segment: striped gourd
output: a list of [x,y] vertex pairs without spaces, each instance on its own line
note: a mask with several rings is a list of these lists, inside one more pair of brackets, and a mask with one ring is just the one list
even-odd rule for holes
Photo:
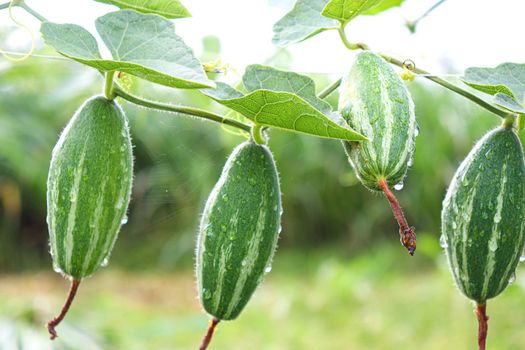
[[413,102],[405,84],[385,60],[377,54],[365,50],[358,55],[349,73],[343,81],[340,90],[339,109],[342,116],[353,129],[364,135],[371,141],[357,142],[342,142],[349,160],[358,178],[364,186],[374,191],[383,191],[389,202],[400,228],[399,232],[401,242],[412,256],[416,248],[416,237],[414,228],[409,226],[398,202],[390,187],[401,184],[412,160],[417,132],[417,125]]
[[205,310],[219,320],[231,320],[236,318],[242,310],[261,281],[265,273],[269,271],[279,235],[281,207],[278,173],[271,153],[267,147],[250,142],[245,142],[238,146],[230,156],[218,181],[207,200],[200,226],[196,251],[197,275],[199,297]]
[[67,125],[53,151],[47,185],[47,219],[50,237],[50,245],[55,269],[76,280],[89,276],[101,266],[106,264],[124,218],[130,198],[133,166],[132,149],[126,116],[116,102],[108,100],[100,95],[86,101],[79,109]]
[[525,166],[521,143],[512,128],[500,127],[485,135],[474,147],[455,173],[443,203],[442,216],[442,237],[453,276],[458,287],[464,295],[480,304],[484,304],[486,300],[495,297],[505,289],[514,273],[524,246],[525,210]]
[[356,60],[349,73],[343,81],[340,90],[339,109],[343,117],[353,129],[369,138],[371,142],[343,142],[351,164],[355,170],[358,178],[368,189],[379,191],[383,189],[378,185],[378,181],[384,179],[390,187],[401,183],[406,174],[414,152],[417,127],[413,101],[404,83],[396,73],[384,59],[375,53],[365,51],[357,55]]

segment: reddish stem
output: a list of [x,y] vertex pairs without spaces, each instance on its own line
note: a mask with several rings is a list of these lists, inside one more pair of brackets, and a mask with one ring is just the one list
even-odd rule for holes
[[384,193],[389,202],[400,229],[399,231],[401,243],[406,247],[410,255],[413,255],[416,249],[416,239],[415,228],[409,226],[401,207],[395,196],[390,189],[385,179],[379,179],[378,184]]
[[81,280],[72,279],[71,286],[65,303],[62,308],[60,314],[47,323],[47,327],[50,335],[50,339],[53,340],[58,336],[54,328],[63,320],[67,313],[74,299],[78,289]]
[[208,347],[210,343],[216,327],[217,325],[220,321],[219,319],[214,317],[215,318],[210,319],[207,332],[199,348],[199,350],[206,350]]
[[478,304],[475,311],[478,321],[478,342],[479,350],[485,350],[486,346],[486,341],[488,330],[488,322],[489,318],[486,314],[486,304]]

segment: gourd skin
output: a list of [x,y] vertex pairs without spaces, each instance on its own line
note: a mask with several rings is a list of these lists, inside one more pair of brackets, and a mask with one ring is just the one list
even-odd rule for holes
[[378,180],[385,179],[389,186],[393,186],[403,181],[412,158],[415,147],[415,138],[417,134],[417,125],[413,100],[404,83],[396,73],[384,59],[375,53],[365,51],[357,55],[356,60],[349,73],[342,82],[340,91],[339,110],[351,128],[371,139],[360,143],[354,142],[343,142],[349,160],[359,179],[367,188],[377,191],[382,190],[378,185]]
[[515,132],[510,128],[500,127],[486,134],[474,147],[455,173],[443,203],[442,218],[442,237],[451,270],[457,286],[464,295],[480,304],[484,304],[486,300],[495,297],[504,290],[513,276],[523,250],[525,239],[525,166],[521,144]]
[[133,172],[133,163],[132,148],[127,119],[124,113],[117,103],[100,96],[95,96],[86,101],[77,111],[62,133],[53,151],[47,182],[47,220],[50,237],[50,246],[55,270],[75,279],[79,279],[89,276],[102,265],[106,264],[127,210],[131,192]]
[[267,147],[250,142],[245,142],[237,147],[229,157],[219,180],[208,198],[201,221],[197,245],[196,264],[199,298],[205,310],[210,314],[221,320],[235,319],[240,313],[261,281],[265,273],[269,270],[280,232],[281,203],[278,174],[272,154]]

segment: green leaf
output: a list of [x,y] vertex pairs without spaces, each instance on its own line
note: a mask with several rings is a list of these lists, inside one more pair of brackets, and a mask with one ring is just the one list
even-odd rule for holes
[[330,0],[322,11],[322,15],[329,18],[335,19],[344,24],[348,23],[350,21],[359,15],[368,11],[380,4],[383,0]]
[[174,32],[174,26],[172,22],[159,16],[150,14],[142,14],[128,10],[115,11],[97,19],[96,26],[100,36],[111,52],[113,59],[102,59],[95,39],[88,31],[77,25],[67,24],[43,23],[41,29],[45,42],[63,55],[87,65],[103,71],[120,71],[163,85],[179,88],[196,88],[211,87],[215,86],[206,76],[199,61],[195,58],[192,51]]
[[332,110],[329,104],[316,96],[315,87],[315,83],[310,77],[292,72],[278,70],[269,66],[257,65],[249,65],[246,69],[243,79],[243,83],[246,89],[250,92],[260,89],[293,93],[300,97],[324,114],[329,115]]
[[367,140],[364,136],[347,127],[343,127],[322,113],[296,94],[285,92],[273,91],[265,89],[259,89],[251,92],[247,95],[243,95],[238,91],[223,83],[217,83],[217,88],[200,90],[205,94],[225,106],[240,113],[257,124],[299,132],[326,138],[340,139],[351,141],[360,141]]
[[305,40],[323,31],[337,28],[339,24],[335,21],[322,16],[321,12],[329,0],[298,0],[290,12],[289,12],[273,26],[274,35],[273,38],[273,44],[280,46],[285,46]]
[[493,95],[499,93],[503,93],[514,98],[520,104],[525,102],[525,64],[507,63],[503,63],[494,68],[490,68],[472,67],[467,69],[462,80],[470,86],[480,91]]
[[114,5],[122,9],[130,9],[144,13],[152,13],[160,15],[167,18],[182,18],[191,17],[191,13],[177,0],[96,0],[94,1]]
[[403,0],[383,0],[377,5],[371,8],[363,13],[365,15],[375,15],[386,10],[390,9],[394,7],[399,7],[405,1]]
[[495,104],[508,110],[515,113],[521,114],[525,114],[525,108],[517,102],[516,103],[515,99],[508,95],[504,93],[499,92],[494,95],[493,100],[494,104]]

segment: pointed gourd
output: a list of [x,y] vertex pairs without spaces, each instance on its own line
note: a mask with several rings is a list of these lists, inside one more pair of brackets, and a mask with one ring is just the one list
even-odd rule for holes
[[199,298],[205,310],[211,315],[220,320],[232,320],[238,316],[249,300],[266,273],[271,269],[272,258],[277,245],[280,229],[281,201],[278,174],[272,154],[266,146],[247,141],[236,148],[227,160],[219,180],[212,191],[207,201],[202,217],[198,237],[196,253],[196,264]]
[[442,244],[445,248],[449,264],[457,286],[462,293],[470,299],[476,301],[478,305],[484,305],[487,300],[496,296],[504,290],[512,279],[524,247],[525,238],[525,166],[522,146],[516,133],[509,127],[499,127],[485,135],[474,147],[455,173],[443,202],[442,217]]
[[50,246],[55,270],[76,280],[92,275],[102,265],[106,264],[127,211],[132,186],[133,168],[132,146],[126,116],[118,104],[101,96],[96,96],[86,101],[77,111],[64,130],[53,150],[47,184],[47,220],[50,238]]
[[378,181],[384,179],[390,187],[402,182],[406,174],[414,152],[417,133],[417,125],[413,101],[403,81],[383,58],[367,50],[358,54],[349,74],[344,78],[340,90],[339,109],[343,117],[351,128],[367,137],[370,141],[343,143],[351,164],[354,169],[359,180],[368,188],[375,191],[382,191]]

